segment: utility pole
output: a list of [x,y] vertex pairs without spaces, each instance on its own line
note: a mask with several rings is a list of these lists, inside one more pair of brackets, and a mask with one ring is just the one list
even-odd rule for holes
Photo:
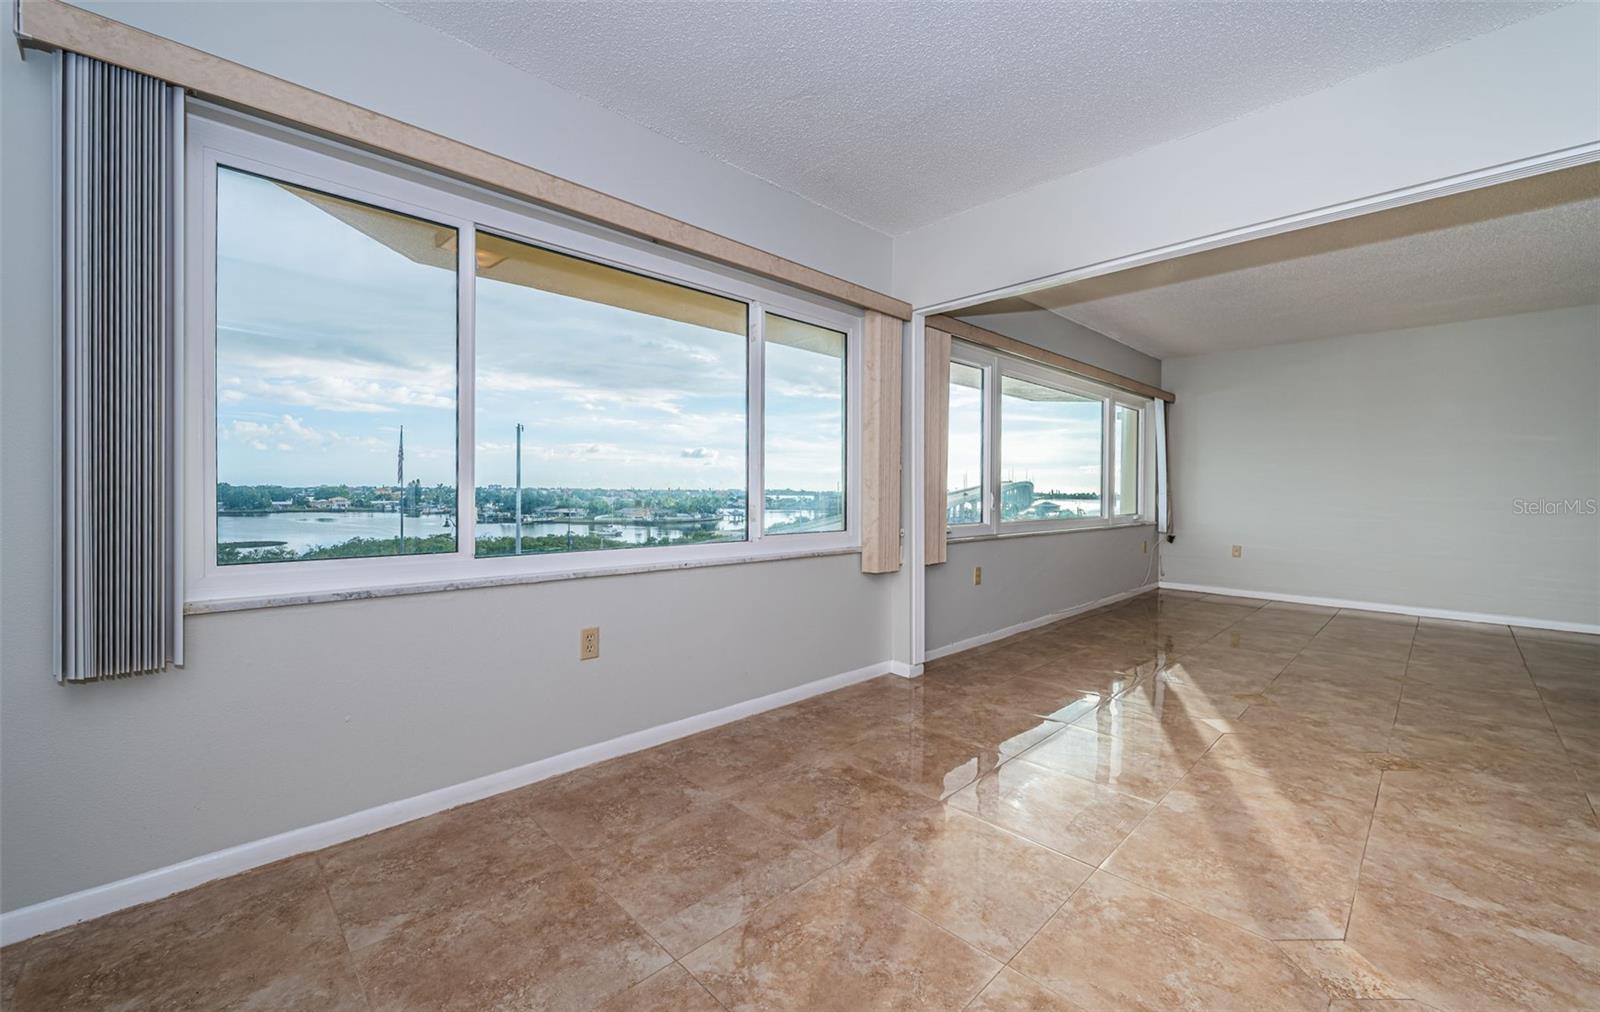
[[515,484],[516,483],[514,517],[515,528],[514,539],[514,554],[522,555],[522,507],[522,437],[524,429],[523,423],[518,422],[515,427],[516,439]]
[[404,475],[404,429],[400,425],[397,458],[397,481],[400,492],[400,498],[398,503],[399,525],[399,549],[398,554],[405,555],[404,528],[404,522],[406,499],[406,491]]

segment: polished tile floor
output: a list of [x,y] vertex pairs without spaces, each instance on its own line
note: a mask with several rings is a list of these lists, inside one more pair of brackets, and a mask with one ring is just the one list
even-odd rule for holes
[[919,1009],[1493,1010],[1600,1009],[1600,638],[1162,592],[933,663],[919,681],[885,677],[11,947],[0,954],[0,999],[8,1008]]

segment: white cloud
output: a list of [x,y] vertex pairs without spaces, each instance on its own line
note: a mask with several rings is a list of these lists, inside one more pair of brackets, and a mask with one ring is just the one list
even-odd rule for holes
[[240,441],[259,451],[274,449],[284,452],[298,452],[310,449],[324,449],[335,446],[369,450],[393,448],[393,444],[372,436],[351,435],[331,430],[322,430],[306,425],[301,418],[284,413],[276,420],[266,423],[245,419],[236,419],[220,431],[224,441]]
[[243,348],[219,351],[220,367],[227,370],[220,381],[228,386],[223,399],[236,403],[252,399],[275,405],[342,413],[392,413],[406,408],[455,409],[455,376],[453,363],[409,366],[370,362],[344,357],[333,359],[305,356],[259,354]]

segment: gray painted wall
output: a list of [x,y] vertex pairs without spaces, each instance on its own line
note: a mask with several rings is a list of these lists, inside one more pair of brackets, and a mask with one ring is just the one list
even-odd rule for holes
[[[1177,541],[1163,550],[1164,579],[1176,582],[1600,625],[1600,515],[1518,515],[1513,500],[1600,498],[1600,307],[1592,306],[1165,361],[1163,379],[1178,398],[1172,416],[1171,461]],[[1230,558],[1232,544],[1243,546],[1241,559]]]
[[[51,575],[50,58],[0,45],[0,217],[0,327],[0,615],[0,909],[12,909],[821,678],[885,661],[892,653],[894,579],[861,576],[855,555],[195,617],[187,621],[187,666],[179,671],[103,684],[57,686],[51,670]],[[665,210],[871,284],[888,271],[864,233],[774,188],[728,180],[725,166],[654,148],[591,109],[581,131],[542,119],[525,82],[484,93],[519,96],[490,108],[452,109],[435,94],[457,54],[407,55],[408,20],[388,25],[385,44],[345,49],[316,30],[351,15],[331,5],[308,5],[272,17],[231,5],[156,8],[198,35],[233,28],[219,43],[271,52],[275,69],[387,96],[386,112],[414,101],[420,121],[482,130],[493,115],[514,117],[499,149],[550,168],[555,157],[592,160],[595,181],[632,197],[657,192]],[[604,629],[602,659],[578,665],[578,628],[597,624]],[[559,103],[549,116],[578,115]]]
[[1056,314],[1014,299],[982,306],[982,312],[962,312],[951,314],[971,323],[1042,348],[1104,368],[1152,385],[1160,385],[1163,368],[1160,361],[1100,333]]
[[[1110,597],[1152,583],[1157,576],[1155,535],[1153,525],[1113,529],[1005,537],[950,544],[947,563],[927,568],[927,642],[929,651]],[[982,586],[973,586],[973,569],[982,566]]]
[[[1094,602],[1144,585],[1156,578],[1157,549],[1152,525],[1130,528],[994,538],[950,544],[948,562],[926,569],[926,642],[932,650]],[[955,314],[981,327],[1153,384],[1162,382],[1161,362],[1046,310],[1012,304],[997,311]],[[983,585],[973,586],[973,569],[983,567]]]

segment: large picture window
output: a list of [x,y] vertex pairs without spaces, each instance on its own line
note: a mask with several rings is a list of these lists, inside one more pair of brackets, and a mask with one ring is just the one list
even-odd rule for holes
[[188,134],[188,193],[186,347],[189,443],[185,503],[203,520],[185,531],[186,585],[191,601],[457,581],[541,578],[859,548],[856,470],[860,311],[782,290],[531,208],[298,136],[193,116]]
[[748,304],[479,232],[476,259],[476,554],[481,556],[599,550],[745,540]]
[[999,495],[1002,521],[1095,518],[1102,517],[1102,448],[1104,401],[1070,392],[1049,385],[1006,375],[1001,382],[1001,428],[1000,463],[1003,477]]
[[215,559],[219,565],[322,560],[456,551],[456,257],[441,250],[457,238],[450,227],[227,168],[216,171],[215,367],[216,445]]
[[1145,474],[1148,455],[1143,447],[1149,436],[1142,422],[1147,401],[1064,372],[959,342],[953,346],[950,372],[946,523],[953,538],[1070,529],[1146,522]]

